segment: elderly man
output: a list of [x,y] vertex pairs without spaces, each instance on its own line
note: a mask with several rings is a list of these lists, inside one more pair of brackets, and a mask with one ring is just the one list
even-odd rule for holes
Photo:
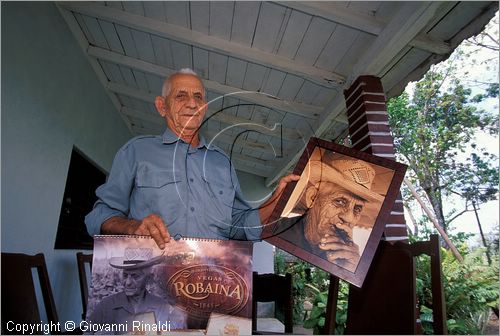
[[[154,295],[147,291],[146,287],[152,276],[152,267],[162,261],[163,256],[152,257],[152,249],[146,248],[126,248],[124,257],[114,257],[109,260],[110,266],[122,270],[122,279],[123,291],[108,296],[101,300],[88,317],[87,321],[95,325],[100,325],[111,324],[115,326],[122,325],[127,325],[127,329],[123,328],[118,332],[140,332],[140,325],[134,325],[134,321],[152,325],[158,323],[162,329],[185,329],[187,326],[185,313],[166,300]],[[100,330],[91,330],[94,331],[100,332]]]
[[298,176],[292,175],[283,178],[274,194],[259,210],[250,208],[243,198],[235,171],[228,156],[220,149],[207,143],[199,134],[199,129],[207,109],[204,87],[200,78],[191,69],[183,69],[168,78],[165,82],[162,91],[162,96],[156,98],[155,105],[160,115],[165,119],[167,127],[162,136],[139,136],[126,143],[117,153],[107,182],[96,190],[98,200],[85,220],[90,234],[127,234],[150,235],[162,250],[172,236],[194,237],[224,239],[244,239],[249,240],[260,239],[261,229],[260,223],[268,220],[280,193],[289,181],[298,180]]
[[282,237],[329,261],[354,273],[362,252],[352,238],[354,226],[369,229],[373,226],[374,220],[366,217],[362,221],[362,216],[366,214],[368,206],[372,208],[382,203],[383,197],[371,190],[375,175],[374,169],[365,162],[345,157],[339,154],[329,152],[322,155],[321,160],[311,160],[309,164],[304,171],[304,177],[302,181],[305,185],[297,203],[286,217],[303,214],[300,220],[291,220],[296,224],[282,233]]

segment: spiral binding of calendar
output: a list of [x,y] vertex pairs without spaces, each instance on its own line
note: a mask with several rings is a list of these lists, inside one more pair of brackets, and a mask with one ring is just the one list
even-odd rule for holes
[[[152,237],[147,235],[94,235],[94,239],[113,238],[118,238],[122,239],[125,238],[129,238],[152,239]],[[192,241],[213,242],[221,242],[226,240],[224,240],[211,238],[205,238],[187,237],[183,237],[178,240],[181,241]]]

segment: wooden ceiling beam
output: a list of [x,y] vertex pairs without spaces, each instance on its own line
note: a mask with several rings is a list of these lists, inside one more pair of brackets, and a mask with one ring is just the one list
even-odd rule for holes
[[[91,57],[87,54],[87,50],[89,46],[89,44],[75,17],[71,12],[60,7],[58,2],[54,3],[66,22],[70,30],[73,34],[76,39],[78,44],[84,53],[87,58],[99,81],[105,89],[108,82],[107,78],[100,64],[95,58]],[[105,90],[112,103],[115,107],[118,113],[120,110],[121,104],[115,94],[109,90]],[[133,133],[132,125],[129,122],[121,113],[120,116],[131,133]]]
[[111,91],[116,93],[121,94],[150,103],[154,103],[157,95],[152,93],[149,91],[140,90],[126,85],[114,82],[109,82],[106,84],[106,88]]
[[371,75],[380,76],[386,65],[405,47],[420,34],[420,33],[433,18],[441,6],[443,2],[403,2],[401,7],[395,15],[393,20],[389,22],[374,42],[364,54],[354,67],[347,81],[347,86],[361,75]]
[[159,114],[155,115],[135,109],[123,106],[122,106],[120,111],[125,115],[136,118],[156,124],[165,126],[165,121]]
[[[315,129],[313,136],[321,138],[326,131],[332,126],[335,121],[335,118],[339,115],[346,115],[345,110],[346,109],[343,95],[337,95],[327,106],[323,114],[313,127]],[[268,187],[274,184],[282,176],[289,172],[296,163],[300,157],[307,144],[302,142],[297,144],[294,150],[290,150],[289,153],[280,163],[268,177],[264,184]],[[347,127],[344,123],[342,127]]]
[[340,3],[336,3],[331,1],[279,1],[274,3],[276,3],[305,13],[311,15],[321,17],[330,21],[374,35],[379,35],[385,26],[385,23],[373,16],[347,8]]
[[272,170],[271,168],[265,168],[267,169],[259,168],[258,168],[254,166],[248,165],[246,161],[242,161],[238,159],[234,158],[233,157],[232,161],[236,170],[238,170],[251,174],[263,177],[265,177],[269,176],[269,175]]
[[270,135],[279,139],[281,137],[286,140],[291,141],[299,141],[302,137],[300,133],[293,129],[283,127],[281,124],[277,123],[272,126],[269,126],[259,122],[240,117],[235,116],[230,114],[219,113],[210,115],[210,111],[208,111],[207,116],[215,120],[231,126],[236,126],[248,130],[252,130],[263,134]]
[[271,170],[272,167],[269,165],[269,161],[258,158],[252,156],[248,156],[238,153],[227,153],[231,158],[231,160],[238,160],[238,161],[247,163],[249,165],[254,165],[254,167],[264,170]]
[[446,55],[452,52],[452,49],[450,43],[430,38],[427,34],[418,34],[414,39],[409,42],[409,45],[413,47],[439,55]]
[[[236,143],[234,137],[229,135],[225,134],[225,132],[221,133],[204,129],[202,133],[208,141],[210,141],[215,138],[215,140],[228,145],[235,145],[247,150],[254,150],[258,151],[262,153],[269,154],[273,155],[282,154],[282,153],[275,153],[280,149],[273,149],[270,143],[256,142],[251,141],[239,138]],[[283,150],[284,155],[287,151]]]
[[[215,81],[203,79],[204,86],[207,90],[216,92],[223,95],[227,95],[256,104],[265,106],[269,108],[293,114],[302,117],[310,119],[315,119],[321,114],[323,109],[318,106],[310,105],[291,101],[287,101],[262,93],[247,91],[237,88],[221,84]],[[122,65],[161,77],[167,77],[175,71],[168,68],[127,56],[101,48],[93,46],[89,46],[87,52],[89,55],[99,59],[104,60]]]
[[[387,23],[373,16],[354,10],[345,7],[337,3],[329,1],[322,1],[318,2],[314,1],[279,1],[275,3],[312,15],[320,17],[357,30],[377,36],[384,30]],[[409,42],[410,46],[433,53],[440,55],[444,55],[451,52],[450,44],[444,41],[436,40],[431,38],[424,34],[417,36]]]
[[191,45],[237,58],[269,67],[305,78],[322,86],[333,87],[344,84],[345,78],[343,75],[328,71],[312,66],[303,64],[291,59],[232,42],[213,36],[208,35],[186,28],[139,15],[133,14],[117,9],[88,2],[68,2],[58,3],[64,8],[76,12],[119,24],[138,30]]

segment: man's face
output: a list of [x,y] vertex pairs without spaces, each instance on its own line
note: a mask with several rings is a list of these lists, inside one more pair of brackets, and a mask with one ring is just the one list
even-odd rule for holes
[[315,196],[306,221],[306,237],[311,244],[319,244],[321,239],[327,235],[346,235],[346,240],[352,241],[352,229],[358,222],[361,217],[365,204],[364,200],[345,189],[333,183],[327,182],[322,182],[318,185],[319,189]]
[[145,269],[137,269],[133,270],[123,270],[123,281],[124,289],[126,296],[131,297],[137,297],[142,296],[146,288],[147,280],[150,273]]
[[173,76],[170,80],[170,91],[168,95],[165,99],[165,107],[164,116],[170,129],[178,135],[185,134],[191,134],[197,131],[203,120],[207,108],[204,88],[202,83],[196,76],[187,74],[180,74]]

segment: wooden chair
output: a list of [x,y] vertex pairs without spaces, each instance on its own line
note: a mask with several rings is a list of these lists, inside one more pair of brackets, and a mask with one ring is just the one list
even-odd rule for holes
[[41,320],[36,294],[35,286],[32,274],[32,268],[37,270],[44,306],[48,322],[56,324],[59,322],[45,261],[44,255],[40,253],[33,256],[19,253],[1,253],[1,270],[2,274],[1,289],[2,296],[1,301],[1,306],[2,334],[10,333],[6,325],[8,321],[23,324],[39,324]]
[[439,237],[436,233],[430,236],[430,241],[420,241],[410,245],[410,249],[414,257],[416,257],[424,254],[430,256],[431,285],[432,301],[431,307],[433,311],[433,324],[434,334],[447,334],[446,304],[442,279],[442,273]]
[[380,244],[364,283],[361,289],[350,285],[346,327],[345,334],[418,334],[417,319],[417,313],[415,257],[425,253],[431,257],[431,272],[434,334],[447,334],[444,294],[442,280],[439,239],[437,235],[432,235],[429,241],[418,242],[413,244],[398,242],[393,244],[383,241]]
[[253,272],[253,286],[252,319],[252,334],[272,334],[269,332],[257,330],[257,302],[275,302],[275,307],[281,307],[284,314],[285,333],[293,333],[293,309],[292,286],[292,279],[291,274],[288,273],[284,276],[273,274],[257,274],[257,272]]
[[85,321],[86,317],[88,298],[88,292],[89,284],[88,286],[87,267],[88,264],[89,272],[91,275],[93,254],[85,254],[81,252],[77,252],[76,256],[78,269],[80,289],[81,293],[82,307],[83,311],[82,315],[82,319]]

